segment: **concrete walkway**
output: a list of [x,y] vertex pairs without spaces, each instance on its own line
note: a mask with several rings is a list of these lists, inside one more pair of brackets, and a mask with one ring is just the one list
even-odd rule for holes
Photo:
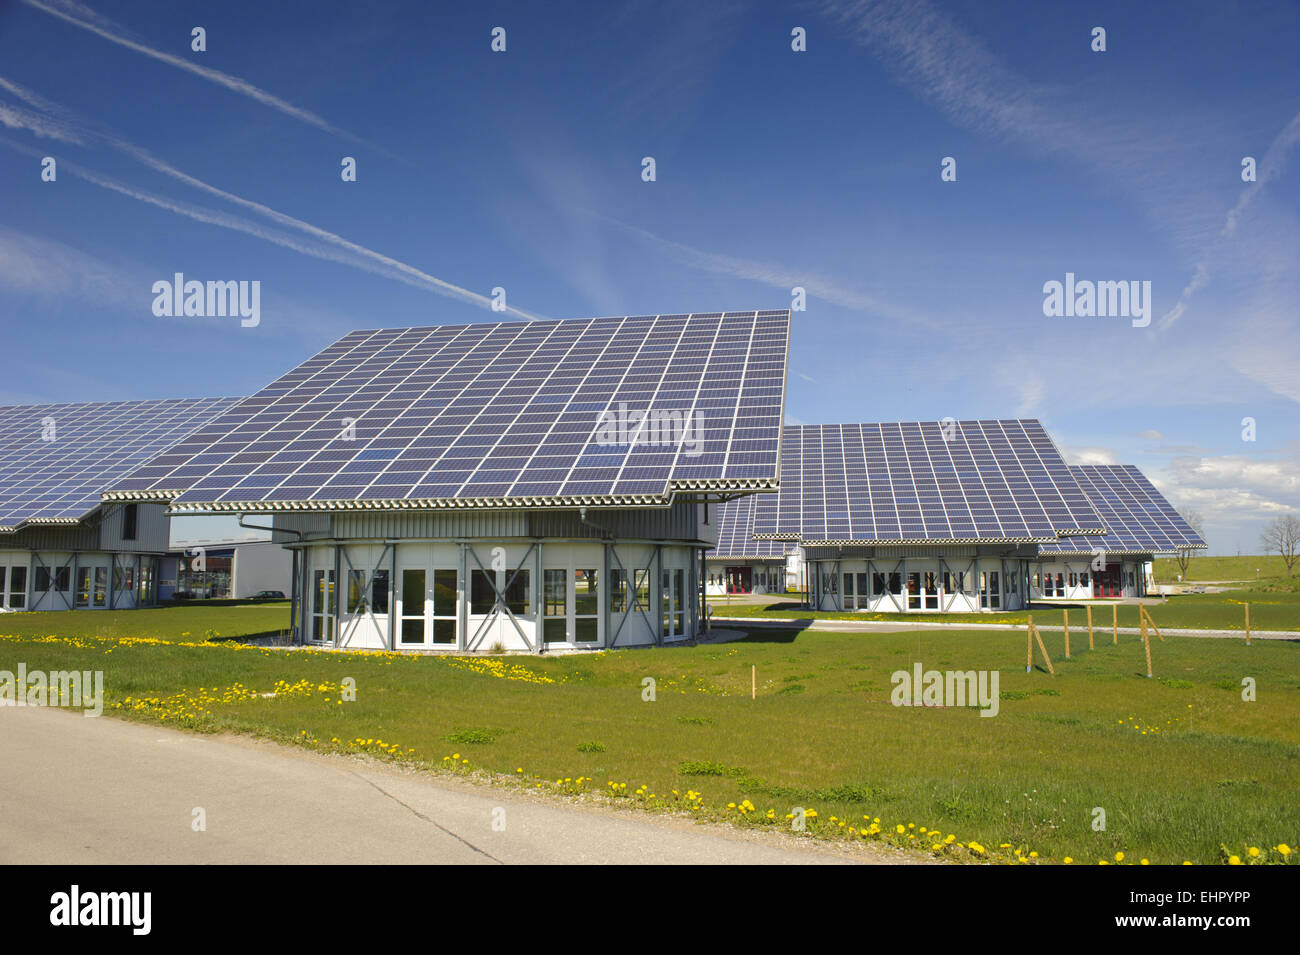
[[[837,846],[770,832],[755,832],[564,799],[423,774],[348,757],[320,755],[282,745],[234,737],[218,738],[49,708],[0,706],[0,762],[5,768],[0,794],[0,864],[331,864],[524,863],[747,864],[910,863],[915,857],[879,846]],[[194,831],[195,809],[205,811],[206,830]]]

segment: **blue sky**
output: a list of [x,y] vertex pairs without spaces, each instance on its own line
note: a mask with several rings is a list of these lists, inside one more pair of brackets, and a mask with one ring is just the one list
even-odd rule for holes
[[[1300,88],[1298,3],[818,3],[791,5],[709,3],[473,4],[459,11],[425,3],[301,4],[15,0],[0,5],[0,312],[5,355],[0,404],[250,393],[352,328],[498,320],[487,299],[498,285],[518,312],[543,318],[790,306],[792,286],[807,289],[807,310],[794,314],[787,407],[790,421],[819,422],[1014,416],[1040,417],[1073,461],[1137,463],[1179,507],[1203,514],[1212,553],[1255,553],[1264,521],[1300,507]],[[155,317],[152,284],[178,271],[193,279],[261,281],[261,324],[247,329],[237,319]],[[1124,317],[1045,317],[1043,285],[1069,273],[1093,281],[1150,281],[1153,318],[1144,329]],[[342,157],[357,159],[357,182],[340,180]],[[957,181],[940,181],[942,158],[956,158]],[[57,159],[56,181],[40,180],[44,156]],[[1241,181],[1245,156],[1257,160],[1257,182]],[[807,51],[791,50],[792,28],[806,29]],[[205,27],[207,51],[191,50],[193,27]],[[641,180],[644,156],[655,157],[657,181]],[[1106,28],[1106,52],[1090,49],[1095,26]],[[506,29],[506,52],[490,50],[496,26]],[[1256,441],[1241,439],[1245,417],[1255,419]]]

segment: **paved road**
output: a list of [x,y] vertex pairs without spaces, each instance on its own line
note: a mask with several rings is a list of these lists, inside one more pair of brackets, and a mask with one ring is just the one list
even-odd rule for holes
[[[713,626],[734,629],[792,629],[834,632],[908,632],[930,629],[1014,631],[1024,632],[1025,624],[919,621],[881,621],[804,618],[728,617],[719,614],[711,618]],[[1159,631],[1164,635],[1236,639],[1244,642],[1244,630],[1234,630],[1170,628],[1161,626]],[[1300,641],[1300,631],[1251,630],[1252,639]],[[1111,635],[1111,626],[1098,621],[1094,625],[1096,639]],[[1063,631],[1063,624],[1042,623],[1037,628],[1043,631]],[[1138,628],[1120,626],[1117,631],[1122,635],[1141,636]],[[1086,640],[1086,624],[1081,627],[1072,624],[1070,633],[1076,637],[1081,633]]]
[[[0,707],[0,863],[385,863],[469,863],[801,864],[904,861],[877,846],[860,851],[811,846],[787,836],[746,832],[627,811],[582,807],[560,800],[412,774],[343,757],[320,756],[269,743],[206,737],[108,718],[88,718],[66,710]],[[206,810],[206,832],[191,828],[195,806]],[[504,809],[505,830],[492,830],[493,812]]]

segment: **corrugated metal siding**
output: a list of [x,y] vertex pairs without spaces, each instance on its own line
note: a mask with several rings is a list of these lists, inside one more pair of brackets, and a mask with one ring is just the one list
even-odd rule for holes
[[425,538],[454,539],[464,537],[495,538],[530,537],[527,515],[521,511],[458,512],[337,512],[333,517],[333,536],[340,539],[390,539]]
[[136,536],[134,540],[123,540],[122,535],[125,511],[128,505],[121,503],[103,505],[104,517],[101,526],[101,545],[103,549],[115,551],[164,553],[169,550],[170,521],[166,514],[166,505],[139,501],[136,505],[137,517]]
[[1033,558],[1036,554],[1036,545],[984,545],[977,547],[971,545],[927,546],[834,547],[806,547],[806,560],[861,559],[869,555],[874,559],[900,559],[904,558],[929,559],[940,557],[947,559],[969,559],[977,555],[981,557]]
[[422,512],[365,512],[337,513],[333,515],[333,536],[339,539],[508,539],[512,538],[601,539],[604,528],[617,539],[696,540],[697,504],[683,501],[662,509],[591,509],[587,517],[596,527],[583,524],[578,511],[530,511],[518,510]]
[[97,550],[100,546],[100,534],[98,525],[77,524],[73,525],[27,527],[14,534],[0,535],[0,548],[13,548],[35,550],[55,550],[78,551]]
[[[311,513],[278,513],[268,519],[268,515],[248,515],[251,523],[266,524],[287,530],[297,531],[307,538],[329,537],[330,528],[330,515],[326,513]],[[276,538],[284,537],[288,543],[294,539],[288,534]]]

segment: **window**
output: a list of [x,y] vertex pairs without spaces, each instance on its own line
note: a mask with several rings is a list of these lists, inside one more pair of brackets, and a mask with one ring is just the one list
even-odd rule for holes
[[83,607],[89,606],[90,600],[90,575],[91,569],[87,567],[81,567],[77,569],[77,586],[75,598],[75,602],[76,606]]
[[470,613],[476,615],[488,615],[494,610],[496,602],[495,583],[495,572],[476,569],[471,572],[472,588]]
[[889,592],[896,596],[902,594],[902,578],[901,573],[895,572],[889,574]]
[[108,568],[101,566],[94,568],[94,606],[103,608],[106,604],[108,577]]
[[27,589],[27,576],[28,568],[24,566],[11,566],[9,574],[9,608],[13,610],[20,610],[25,608]]
[[346,612],[350,615],[365,611],[365,593],[366,589],[365,576],[363,571],[353,569],[348,572],[349,579]]
[[371,613],[385,615],[389,613],[389,571],[385,569],[375,571],[371,578],[370,597]]
[[[612,569],[610,581],[610,613],[624,613],[627,608],[627,580],[624,572]],[[709,574],[709,584],[712,585],[714,581],[714,574]]]
[[1089,575],[1086,571],[1080,573],[1080,582],[1081,586],[1086,587],[1089,585]]
[[884,573],[873,573],[872,578],[872,591],[875,593],[883,593],[886,588],[886,579]]
[[531,598],[530,577],[528,569],[519,569],[510,580],[505,592],[505,602],[510,612],[516,616],[528,616],[531,612]]
[[138,504],[134,503],[128,503],[123,507],[122,528],[122,539],[125,541],[135,541],[137,538],[138,520]]
[[128,592],[133,592],[135,588],[135,567],[125,567],[122,572],[123,574],[123,589]]
[[1069,572],[1069,586],[1072,588],[1076,588],[1078,585],[1078,577],[1077,572]]
[[51,589],[51,579],[49,569],[45,567],[38,567],[35,572],[34,583],[34,590],[38,592],[44,592]]

